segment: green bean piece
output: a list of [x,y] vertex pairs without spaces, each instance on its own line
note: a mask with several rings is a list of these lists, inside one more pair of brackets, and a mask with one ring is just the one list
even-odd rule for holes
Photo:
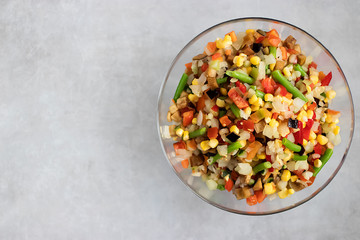
[[253,171],[255,174],[259,172],[272,167],[271,163],[269,162],[264,162],[262,163],[261,163],[257,165],[254,168],[253,166]]
[[256,89],[255,92],[255,94],[256,96],[261,98],[264,99],[265,93],[261,91]]
[[225,190],[225,186],[221,184],[218,184],[217,187],[218,190],[223,191]]
[[204,128],[201,128],[190,133],[189,132],[189,137],[190,139],[193,138],[204,135],[207,131],[206,127],[202,127]]
[[289,140],[287,138],[283,138],[282,140],[282,144],[290,150],[291,150],[295,152],[300,152],[301,150],[301,146],[298,145],[293,143]]
[[233,71],[227,70],[226,73],[228,76],[238,79],[243,82],[245,83],[252,84],[253,84],[255,80],[251,77],[246,74],[242,73],[243,72]]
[[230,108],[233,113],[234,114],[236,118],[240,118],[240,110],[234,103],[230,105]]
[[306,155],[302,155],[294,154],[293,156],[293,160],[296,161],[304,161],[308,159],[308,156]]
[[[227,149],[227,153],[230,153],[236,150],[237,150],[242,147],[242,146],[240,142],[235,142],[231,144],[230,144]],[[219,153],[214,156],[209,158],[208,161],[209,165],[211,165],[221,158],[221,155]]]
[[223,77],[225,78],[220,78],[216,80],[218,85],[222,84],[227,82],[227,77]]
[[300,72],[302,74],[300,75],[304,77],[305,75],[306,77],[306,73],[304,69],[298,64],[297,63],[294,67],[295,70]]
[[328,161],[331,157],[333,153],[333,149],[328,148],[325,152],[320,158],[320,159],[322,163],[323,164],[319,167],[318,168],[316,167],[313,168],[314,170],[313,176],[315,177],[319,172],[322,168]]
[[299,98],[306,102],[308,102],[308,100],[300,91],[300,90],[293,85],[287,80],[285,76],[283,76],[281,72],[278,70],[276,70],[272,72],[272,74],[273,78],[279,83],[285,87],[288,92],[292,93],[294,98],[298,97]]
[[276,57],[277,48],[273,46],[269,46],[269,50],[270,54],[272,54],[274,57],[275,59]]
[[179,98],[187,83],[188,75],[185,73],[184,73],[181,78],[176,90],[173,98],[175,102],[176,102],[178,98]]

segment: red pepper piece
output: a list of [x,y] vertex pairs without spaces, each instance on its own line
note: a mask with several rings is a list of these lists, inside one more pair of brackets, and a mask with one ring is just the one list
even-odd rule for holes
[[246,89],[245,85],[238,81],[234,83],[236,84],[235,85],[239,88],[241,92],[245,94],[246,93]]
[[303,125],[301,121],[299,121],[298,124],[299,131],[295,132],[294,135],[295,139],[295,143],[300,144],[304,143],[303,142]]
[[332,78],[332,72],[329,72],[321,81],[321,85],[324,86],[328,86]]
[[303,130],[303,138],[308,141],[309,139],[311,129],[314,123],[314,120],[312,119],[308,119],[308,120],[304,129]]

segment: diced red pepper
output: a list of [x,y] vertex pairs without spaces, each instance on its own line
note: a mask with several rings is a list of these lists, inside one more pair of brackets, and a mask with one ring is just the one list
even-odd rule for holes
[[219,120],[221,124],[223,127],[227,126],[231,124],[231,120],[229,119],[227,115],[224,116],[219,119]]
[[221,57],[221,54],[220,53],[216,53],[212,56],[212,60],[215,60]]
[[314,102],[309,106],[308,107],[309,110],[314,110],[317,106],[316,102]]
[[310,134],[312,126],[313,126],[314,122],[314,120],[312,119],[308,119],[308,120],[304,129],[303,130],[303,139],[307,140],[308,142]]
[[271,29],[270,31],[266,33],[266,36],[270,37],[269,36],[279,37],[279,35],[276,29]]
[[332,78],[332,72],[329,72],[321,81],[321,85],[324,86],[328,86]]
[[267,195],[263,193],[263,190],[256,190],[258,191],[254,191],[254,195],[255,194],[257,198],[257,202],[260,203],[265,199]]
[[322,148],[323,148],[318,142],[314,147],[314,152],[317,154],[322,155]]
[[277,84],[275,82],[272,78],[266,78],[262,80],[261,83],[264,89],[265,94],[266,93],[269,93],[274,94],[275,88]]
[[209,65],[207,64],[209,63],[203,63],[203,65],[201,67],[201,71],[204,72],[206,71]]
[[298,124],[299,131],[298,131],[294,133],[293,134],[295,139],[295,143],[300,144],[304,143],[303,142],[303,125],[301,121],[299,121]]
[[255,43],[260,43],[266,38],[263,36],[260,37],[255,40]]
[[181,141],[179,142],[177,142],[173,144],[173,145],[176,155],[180,155],[179,150],[184,149],[186,149],[186,145],[185,142]]
[[209,139],[216,139],[218,136],[218,128],[216,127],[211,127],[213,128],[209,128],[207,132],[207,135]]
[[238,179],[239,175],[234,169],[231,173],[230,178],[231,176],[231,178],[234,182]]
[[247,204],[250,206],[256,205],[258,203],[257,198],[257,196],[255,195],[253,195],[247,198],[246,199]]
[[183,126],[185,127],[189,125],[192,121],[193,117],[193,111],[186,111],[188,112],[184,112],[183,115]]
[[215,105],[210,109],[214,111],[214,112],[218,112],[219,111],[219,107],[216,105]]
[[198,102],[197,103],[196,108],[198,112],[204,108],[205,106],[206,95],[207,96],[206,94],[203,94],[203,96],[199,98]]
[[239,88],[241,92],[245,94],[246,92],[246,88],[244,84],[243,84],[239,81],[238,81],[234,83],[236,84],[235,85]]
[[247,140],[251,143],[255,142],[255,137],[253,133],[251,131],[250,134],[250,138]]
[[249,105],[247,101],[243,99],[237,91],[236,88],[231,88],[228,93],[229,98],[233,101],[238,108],[241,109],[248,107]]
[[225,188],[229,193],[232,189],[234,184],[232,180],[231,179],[227,179],[229,180],[225,183]]
[[280,94],[281,96],[285,96],[289,93],[288,92],[284,86],[283,85],[279,85],[280,90]]
[[254,130],[254,121],[250,119],[248,120],[241,120],[237,122],[237,126],[239,129],[243,129],[249,131],[249,132],[253,132]]
[[290,54],[295,54],[295,55],[299,54],[299,52],[293,49],[287,49],[287,52]]
[[315,62],[312,62],[308,65],[308,69],[313,68],[317,69],[317,64]]
[[311,186],[313,183],[315,179],[315,177],[313,176],[308,180],[307,185],[307,186]]

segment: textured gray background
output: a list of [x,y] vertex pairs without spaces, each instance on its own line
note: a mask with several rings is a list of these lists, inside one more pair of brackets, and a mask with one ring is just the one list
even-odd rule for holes
[[[207,204],[190,192],[177,178],[168,165],[159,145],[155,116],[159,88],[170,63],[181,48],[198,33],[215,24],[233,18],[249,16],[261,16],[277,18],[299,26],[311,33],[325,45],[339,61],[353,90],[355,105],[359,100],[359,45],[360,31],[359,1],[230,1],[28,1],[15,0],[0,2],[0,216],[0,239],[237,239],[245,237],[252,239],[353,239],[359,235],[360,163],[357,150],[360,146],[359,134],[355,133],[352,147],[345,163],[337,176],[325,190],[312,200],[298,208],[277,215],[261,217],[241,216],[225,212]],[[360,109],[356,106],[357,119]]]

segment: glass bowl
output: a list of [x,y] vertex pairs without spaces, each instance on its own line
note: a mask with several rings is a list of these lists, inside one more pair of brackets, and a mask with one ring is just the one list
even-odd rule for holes
[[[343,164],[349,149],[353,135],[354,123],[354,113],[352,97],[346,78],[340,66],[330,51],[311,35],[298,27],[282,21],[264,18],[241,18],[224,22],[216,25],[204,31],[191,40],[178,54],[173,61],[165,77],[160,90],[158,100],[158,119],[157,123],[162,147],[165,155],[176,174],[184,184],[188,186],[195,194],[208,203],[227,211],[240,214],[253,215],[263,215],[277,213],[296,207],[310,200],[326,187],[335,176]],[[333,77],[330,85],[335,89],[337,94],[335,99],[331,103],[330,108],[341,111],[340,123],[341,131],[340,132],[342,140],[341,144],[335,147],[333,155],[326,165],[323,168],[312,185],[284,199],[277,198],[271,201],[267,198],[262,203],[251,206],[247,205],[245,200],[237,200],[233,194],[226,191],[210,191],[200,177],[192,177],[190,169],[183,169],[180,162],[175,159],[172,139],[167,139],[162,136],[162,127],[171,124],[167,122],[167,113],[174,93],[178,83],[185,68],[184,64],[191,61],[192,57],[203,52],[207,42],[213,41],[218,37],[222,37],[227,33],[233,31],[237,32],[249,29],[261,29],[267,31],[273,28],[276,29],[283,39],[290,35],[296,38],[302,49],[306,54],[313,56],[314,60],[318,65],[318,68],[326,73],[332,71]]]

